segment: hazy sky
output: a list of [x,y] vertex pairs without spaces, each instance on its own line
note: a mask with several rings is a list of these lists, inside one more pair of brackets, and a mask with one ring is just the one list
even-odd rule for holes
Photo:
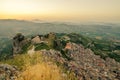
[[47,20],[51,20],[56,21],[54,20],[63,21],[119,21],[120,23],[120,0],[0,0],[0,19],[34,19]]

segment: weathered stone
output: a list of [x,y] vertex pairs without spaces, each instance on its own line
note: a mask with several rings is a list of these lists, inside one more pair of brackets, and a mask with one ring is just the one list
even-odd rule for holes
[[19,72],[15,66],[11,66],[7,64],[0,64],[0,80],[15,80],[18,76]]
[[30,39],[25,39],[25,37],[23,35],[19,33],[20,34],[18,34],[14,37],[13,38],[13,55],[20,53],[21,53],[22,49],[23,46],[29,42],[30,42]]
[[[119,63],[114,61],[114,60],[109,58],[109,59],[106,60],[106,61],[101,58],[99,58],[101,57],[96,55],[89,49],[83,49],[85,48],[81,45],[78,45],[74,43],[68,43],[66,46],[66,48],[69,48],[69,51],[65,54],[69,55],[73,55],[68,57],[70,57],[73,59],[71,60],[70,61],[65,58],[63,58],[63,57],[59,51],[51,50],[46,50],[42,51],[43,55],[46,56],[51,57],[51,58],[59,63],[64,66],[64,68],[68,70],[70,72],[74,72],[76,76],[78,79],[79,80],[119,80],[120,78],[120,73],[117,72],[120,72],[119,68],[120,64]],[[117,69],[116,73],[115,71],[113,73],[113,70],[115,70]]]

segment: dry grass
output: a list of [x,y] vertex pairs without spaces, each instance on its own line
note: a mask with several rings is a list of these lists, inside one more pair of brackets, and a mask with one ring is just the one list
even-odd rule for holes
[[17,80],[63,80],[62,76],[61,75],[60,69],[55,65],[50,65],[45,63],[41,63],[39,64],[35,64],[37,65],[27,67],[26,70],[21,73],[21,77]]
[[47,58],[44,58],[44,57],[39,54],[41,53],[36,53],[32,55],[25,54],[19,55],[18,55],[13,59],[11,59],[3,62],[11,65],[14,65],[18,67],[21,71],[19,76],[17,80],[76,80],[75,76],[73,75],[75,74],[68,73],[70,74],[64,73],[62,72],[65,72],[64,69],[59,66],[55,65],[57,64],[55,63],[54,62],[49,60],[44,60]]
[[63,80],[61,69],[58,67],[57,66],[57,65],[51,62],[45,62],[41,56],[41,55],[36,53],[36,54],[33,55],[28,57],[28,55],[25,59],[24,57],[24,61],[25,63],[24,68],[20,75],[20,77],[16,80]]

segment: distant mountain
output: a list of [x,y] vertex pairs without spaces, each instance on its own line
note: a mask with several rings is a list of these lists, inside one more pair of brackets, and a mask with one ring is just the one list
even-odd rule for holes
[[83,23],[79,24],[65,23],[61,23],[53,22],[49,23],[45,22],[44,24],[44,22],[38,23],[30,21],[19,20],[11,19],[1,19],[0,22],[0,38],[3,37],[13,37],[13,35],[15,35],[17,33],[23,33],[25,35],[43,34],[51,32],[60,33],[70,33],[74,32],[84,34],[82,35],[86,35],[90,37],[94,37],[94,38],[98,36],[100,36],[104,38],[106,38],[113,37],[118,39],[119,38],[120,40],[119,34],[120,36],[120,26],[116,24],[100,23],[98,23],[94,24],[96,23],[91,24],[93,23],[85,24],[84,23],[82,24]]
[[9,37],[16,34],[17,33],[22,33],[26,35],[33,34],[42,33],[40,34],[51,32],[73,32],[70,26],[73,26],[71,25],[63,24],[49,23],[38,23],[26,21],[20,20],[13,20],[10,19],[6,20],[0,20],[0,37]]

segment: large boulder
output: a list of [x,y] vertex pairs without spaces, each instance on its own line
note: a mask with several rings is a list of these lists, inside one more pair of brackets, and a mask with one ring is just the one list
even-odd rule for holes
[[32,40],[31,40],[33,44],[37,44],[41,43],[41,40],[39,36],[34,37]]

